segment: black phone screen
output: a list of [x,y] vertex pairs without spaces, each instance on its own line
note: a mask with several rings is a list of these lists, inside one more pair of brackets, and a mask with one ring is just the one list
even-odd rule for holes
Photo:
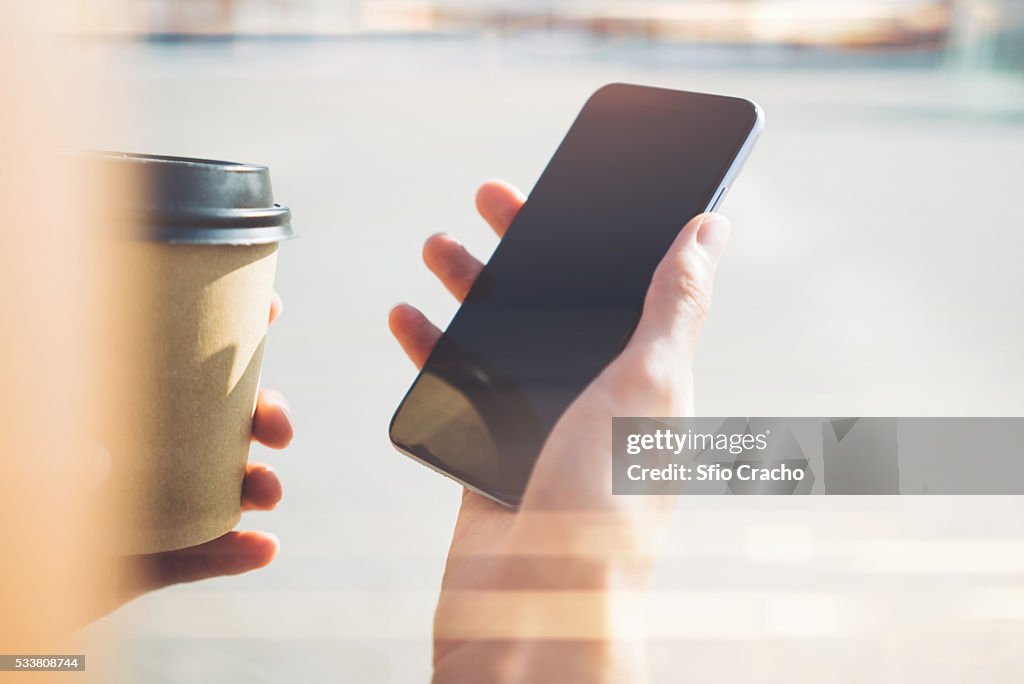
[[400,450],[498,500],[511,505],[520,500],[535,461],[552,427],[570,404],[622,349],[640,317],[645,294],[656,266],[686,222],[709,207],[743,146],[759,125],[756,105],[742,99],[617,84],[601,88],[586,104],[413,384],[391,422],[391,439]]

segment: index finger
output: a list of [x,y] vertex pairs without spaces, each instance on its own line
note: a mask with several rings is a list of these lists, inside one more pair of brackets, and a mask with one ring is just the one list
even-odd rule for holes
[[526,199],[522,192],[510,184],[499,180],[492,180],[483,184],[479,189],[476,196],[476,204],[478,211],[499,237],[503,237],[508,228]]

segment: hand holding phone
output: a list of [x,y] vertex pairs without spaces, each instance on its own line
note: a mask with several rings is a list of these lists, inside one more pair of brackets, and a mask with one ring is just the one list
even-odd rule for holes
[[[644,597],[660,536],[675,497],[611,495],[611,415],[692,415],[693,380],[689,369],[711,293],[713,275],[728,238],[730,224],[721,216],[703,215],[689,222],[662,260],[647,291],[642,319],[626,348],[564,413],[542,450],[518,512],[469,491],[464,492],[448,558],[435,621],[435,678],[442,681],[470,679],[500,681],[512,661],[522,680],[545,681],[556,671],[564,681],[634,681],[644,673],[643,650],[616,644],[616,635],[630,634],[629,611],[623,596]],[[440,235],[428,239],[423,258],[448,289],[461,300],[484,266],[451,237]],[[442,335],[416,308],[402,304],[392,310],[389,321],[393,333],[416,366],[420,368]],[[482,216],[501,237],[524,200],[515,188],[493,181],[482,186],[476,202]],[[528,597],[558,596],[560,592],[590,597],[592,610],[579,610],[584,619],[569,623],[559,601],[531,601]],[[515,597],[515,610],[508,610],[508,603],[479,600],[481,590]],[[554,630],[567,638],[548,640],[537,638]],[[608,615],[610,620],[588,620],[589,615]]]
[[717,207],[760,131],[763,116],[755,103],[740,99],[619,84],[604,87],[590,98],[500,244],[467,293],[462,306],[435,346],[391,422],[390,436],[397,449],[492,499],[510,506],[520,503],[537,458],[564,411],[626,346],[645,308],[644,299],[656,268],[689,218]]

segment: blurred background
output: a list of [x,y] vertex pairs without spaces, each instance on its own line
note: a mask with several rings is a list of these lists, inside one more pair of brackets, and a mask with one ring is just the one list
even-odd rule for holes
[[[698,409],[702,415],[1024,415],[1024,216],[1019,187],[1024,177],[1024,2],[1017,0],[601,0],[69,0],[58,9],[84,28],[68,38],[84,63],[109,75],[114,90],[104,98],[104,125],[79,133],[79,146],[230,159],[270,164],[279,200],[292,206],[300,239],[282,246],[278,279],[286,310],[270,334],[262,381],[290,396],[299,431],[288,453],[253,452],[278,467],[287,487],[280,510],[243,521],[281,536],[281,556],[258,574],[166,590],[93,627],[132,635],[123,651],[90,654],[90,668],[109,667],[109,682],[425,681],[429,675],[431,616],[459,496],[456,486],[392,451],[386,425],[414,372],[386,331],[386,312],[397,301],[410,300],[443,325],[456,307],[419,261],[420,246],[429,233],[448,230],[485,258],[496,242],[472,209],[477,184],[498,175],[529,191],[586,97],[604,82],[627,81],[758,99],[767,113],[766,133],[724,207],[735,226],[696,366]],[[652,603],[652,681],[954,682],[1015,680],[1024,669],[1024,504],[1016,498],[821,497],[812,499],[708,498],[681,501]]]

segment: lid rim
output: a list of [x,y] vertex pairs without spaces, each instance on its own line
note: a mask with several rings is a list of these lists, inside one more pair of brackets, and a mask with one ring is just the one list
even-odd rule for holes
[[286,241],[298,237],[289,225],[251,228],[225,228],[201,227],[169,230],[153,229],[143,231],[138,234],[127,236],[134,241],[169,244],[226,245],[247,245],[266,244]]
[[283,226],[290,223],[291,212],[289,207],[279,205],[268,208],[213,209],[205,211],[174,210],[170,211],[157,209],[143,210],[136,214],[123,216],[121,220],[151,226],[179,226],[189,228],[198,228],[204,225],[212,227],[225,228],[231,227],[246,228],[270,227]]
[[236,172],[243,171],[251,171],[260,172],[269,170],[268,166],[260,164],[206,158],[117,151],[111,150],[86,150],[70,149],[63,153],[70,156],[90,158],[98,160],[142,164],[166,164],[173,166],[207,167],[213,169]]

